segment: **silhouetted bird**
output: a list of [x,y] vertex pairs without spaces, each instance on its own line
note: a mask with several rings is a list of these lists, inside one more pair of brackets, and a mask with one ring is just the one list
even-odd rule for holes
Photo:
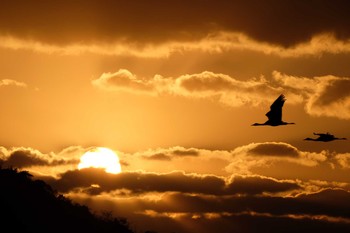
[[323,134],[325,133],[314,133],[312,134],[320,136],[317,138],[306,138],[303,140],[318,141],[327,142],[335,140],[346,140],[346,138],[338,138],[331,134],[330,135],[327,131],[327,133]]
[[264,123],[255,123],[251,125],[254,126],[265,126],[263,125],[275,126],[291,124],[296,124],[294,123],[290,123],[282,121],[282,108],[285,101],[286,100],[284,95],[282,93],[273,103],[270,107],[270,111],[265,114],[268,118],[268,120]]

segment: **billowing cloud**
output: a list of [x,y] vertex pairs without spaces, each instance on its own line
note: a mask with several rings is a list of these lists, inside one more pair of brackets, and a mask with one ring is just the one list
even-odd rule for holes
[[244,146],[238,147],[232,151],[233,158],[231,163],[226,169],[232,172],[250,173],[251,169],[255,167],[268,166],[276,162],[281,161],[286,161],[284,162],[299,164],[303,166],[315,166],[322,162],[327,161],[327,151],[321,151],[320,153],[303,151],[298,150],[297,148],[289,144],[281,142],[267,142],[263,143],[252,143]]
[[350,88],[350,78],[346,77],[326,76],[310,78],[290,76],[274,71],[271,79],[262,78],[242,81],[234,78],[228,75],[206,71],[196,74],[189,74],[180,76],[176,78],[169,77],[167,78],[157,75],[150,79],[143,79],[137,77],[129,71],[124,69],[121,69],[114,73],[104,73],[99,78],[92,81],[93,85],[104,90],[125,91],[133,93],[141,93],[156,96],[168,94],[196,98],[214,99],[228,106],[236,107],[248,104],[255,106],[261,104],[270,105],[276,96],[282,93],[286,94],[289,103],[305,103],[305,109],[308,114],[315,116],[326,116],[335,117],[343,119],[350,119],[350,96],[348,91]]
[[282,87],[286,89],[304,96],[305,103],[305,109],[308,114],[315,116],[324,116],[335,117],[343,119],[350,119],[350,78],[348,77],[324,76],[311,78],[290,76],[275,71],[273,74],[273,78],[280,83]]
[[198,74],[185,75],[178,77],[175,82],[176,86],[177,87],[172,89],[175,90],[181,95],[200,98],[216,98],[223,103],[230,106],[240,106],[246,104],[258,104],[268,100],[264,97],[271,95],[275,96],[282,92],[282,89],[274,87],[267,82],[264,78],[241,81],[224,74],[218,74],[206,71]]
[[341,153],[343,154],[339,154],[335,155],[335,158],[342,168],[346,168],[349,169],[350,167],[350,153]]
[[100,88],[103,88],[109,90],[126,90],[124,91],[132,90],[136,92],[147,93],[148,91],[148,93],[152,92],[154,87],[153,87],[152,83],[139,79],[133,74],[129,71],[125,69],[120,69],[120,70],[114,73],[105,73],[101,75],[102,76],[97,79],[92,81],[92,84]]

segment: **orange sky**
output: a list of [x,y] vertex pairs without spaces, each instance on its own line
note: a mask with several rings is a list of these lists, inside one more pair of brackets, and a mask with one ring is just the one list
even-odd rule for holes
[[[350,199],[350,145],[348,141],[316,142],[302,140],[314,133],[331,133],[338,137],[350,138],[350,58],[349,3],[345,1],[257,1],[209,1],[205,0],[175,1],[114,1],[110,0],[44,1],[2,1],[0,11],[0,105],[3,109],[0,115],[0,159],[5,164],[29,170],[75,200],[88,205],[95,210],[110,208],[115,214],[125,216],[140,229],[151,229],[153,221],[160,223],[153,229],[165,233],[170,227],[178,232],[213,232],[219,225],[249,233],[255,230],[238,224],[240,219],[261,226],[262,232],[268,231],[262,220],[288,225],[311,224],[318,230],[332,224],[340,229],[349,229],[350,215],[336,210]],[[76,170],[80,156],[94,146],[110,148],[119,154],[123,173],[114,175],[95,170]],[[283,120],[297,124],[277,127],[252,127],[251,123],[267,121],[265,114],[274,100],[282,93],[286,96],[283,112]],[[319,203],[321,212],[314,211],[306,205],[305,210],[296,213],[288,206],[301,204],[305,200]],[[324,207],[328,202],[326,195],[338,198],[340,203],[331,203],[332,208]],[[273,208],[283,196],[286,203],[279,213]],[[218,203],[228,203],[231,208],[213,207]],[[98,184],[101,190],[93,190],[90,184]],[[271,203],[269,208],[261,202]],[[211,181],[214,186],[206,187]],[[87,182],[79,183],[80,178]]]

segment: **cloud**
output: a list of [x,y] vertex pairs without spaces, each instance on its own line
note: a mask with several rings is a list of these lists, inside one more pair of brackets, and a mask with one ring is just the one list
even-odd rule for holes
[[219,74],[207,71],[201,73],[188,75],[183,75],[176,78],[169,77],[167,78],[157,75],[150,79],[144,79],[138,78],[128,70],[122,69],[114,73],[103,73],[99,78],[92,81],[92,85],[104,90],[125,91],[138,94],[142,93],[156,96],[165,94],[183,96],[193,98],[199,98],[218,99],[218,101],[230,106],[241,106],[248,103],[254,105],[259,104],[265,101],[270,101],[270,97],[272,93],[275,96],[280,94],[282,90],[281,88],[276,88],[268,84],[267,80],[263,78],[259,79],[253,79],[245,81],[241,81],[224,74]]
[[245,104],[258,104],[268,100],[263,96],[272,95],[277,95],[283,90],[272,86],[271,87],[264,78],[241,81],[224,74],[218,74],[207,71],[201,72],[203,73],[188,75],[184,75],[177,78],[175,82],[177,88],[172,88],[178,91],[179,94],[185,96],[201,98],[216,98],[223,103],[230,106],[241,106]]
[[[176,147],[151,149],[132,153],[126,153],[118,152],[120,158],[126,161],[130,165],[122,170],[132,172],[137,171],[163,173],[168,173],[174,171],[183,171],[186,173],[195,173],[204,175],[211,174],[218,176],[227,177],[233,174],[240,175],[252,175],[256,174],[283,179],[319,180],[324,181],[350,182],[346,175],[347,170],[346,165],[346,154],[342,154],[326,150],[312,151],[302,150],[290,144],[283,142],[263,142],[259,143],[252,143],[240,146],[230,150],[209,150],[205,149]],[[179,156],[173,153],[175,151],[184,151],[181,153],[187,153],[192,150],[193,155]]]
[[159,160],[170,161],[171,159],[171,157],[165,154],[161,153],[156,153],[158,154],[154,154],[147,156],[143,157],[148,160]]
[[327,160],[327,151],[321,151],[320,153],[303,151],[298,150],[297,148],[287,143],[281,142],[266,142],[264,143],[253,143],[239,147],[235,148],[232,152],[233,158],[230,164],[226,168],[229,172],[251,173],[251,168],[262,167],[267,167],[277,162],[281,162],[282,161],[294,164],[299,164],[303,166],[315,166]]
[[151,79],[140,78],[125,69],[121,69],[114,73],[103,73],[99,78],[92,81],[92,85],[103,90],[116,91],[125,91],[131,93],[153,95],[151,96],[173,95],[191,98],[215,100],[227,106],[237,107],[249,104],[255,106],[264,104],[269,106],[279,94],[284,93],[287,97],[288,103],[295,104],[299,104],[304,103],[306,112],[313,116],[321,116],[336,117],[342,119],[350,119],[350,95],[348,91],[350,88],[350,78],[346,77],[327,76],[315,77],[311,78],[291,76],[274,71],[270,80],[263,77],[258,79],[254,78],[243,81],[233,78],[228,75],[206,71],[196,74],[187,74],[175,78],[156,75]]
[[259,175],[245,176],[239,175],[235,175],[231,177],[226,189],[227,189],[227,194],[246,194],[253,195],[267,193],[276,193],[290,191],[295,190],[301,188],[295,181],[279,180],[267,177],[257,176]]
[[260,156],[274,156],[285,157],[283,156],[290,157],[298,157],[299,154],[298,149],[286,143],[281,143],[272,142],[268,143],[251,144],[251,148],[247,151],[247,154],[250,154]]
[[130,43],[124,40],[109,42],[76,42],[68,44],[62,44],[56,45],[38,41],[31,39],[16,38],[12,36],[0,36],[0,48],[19,50],[19,49],[51,54],[53,53],[63,55],[75,55],[85,53],[89,53],[112,56],[130,56],[146,58],[165,58],[177,53],[183,54],[184,53],[194,51],[202,52],[211,54],[216,53],[218,54],[227,52],[242,51],[249,51],[282,57],[319,56],[325,54],[346,54],[350,52],[350,41],[341,41],[337,39],[331,34],[325,34],[314,36],[310,40],[292,47],[285,48],[281,46],[264,43],[255,40],[243,34],[234,32],[223,32],[219,31],[205,36],[195,41],[170,41],[158,44],[147,44],[142,43],[138,44]]
[[82,188],[88,189],[93,185],[98,185],[98,188],[93,190],[94,195],[104,192],[111,192],[121,190],[126,190],[130,193],[137,194],[142,194],[154,192],[160,193],[165,192],[178,192],[194,194],[219,195],[232,195],[236,194],[251,195],[266,193],[275,193],[291,191],[301,188],[296,182],[284,180],[278,180],[266,177],[258,176],[238,176],[234,175],[228,178],[206,174],[202,175],[191,173],[178,172],[164,173],[126,172],[118,174],[108,174],[99,169],[87,169],[68,171],[61,175],[59,179],[55,181],[50,180],[55,188],[63,192],[67,192]]
[[109,43],[115,41],[125,41],[137,47],[139,43],[164,43],[168,41],[192,41],[202,38],[215,31],[240,32],[258,41],[279,45],[285,47],[291,47],[308,40],[313,36],[323,33],[333,33],[336,38],[346,41],[350,36],[348,28],[350,20],[346,10],[349,6],[348,1],[339,1],[335,2],[326,0],[319,1],[308,4],[296,2],[282,2],[271,0],[263,2],[257,0],[247,1],[227,1],[223,0],[203,2],[199,0],[191,0],[180,4],[177,0],[170,0],[165,3],[159,0],[150,0],[147,4],[140,2],[127,3],[105,0],[101,2],[96,0],[82,1],[53,1],[53,4],[45,4],[41,2],[29,3],[24,0],[18,0],[4,3],[0,12],[0,30],[3,34],[21,38],[32,38],[43,43],[60,45],[65,44],[71,44],[82,41],[86,43],[98,41]]
[[273,74],[273,78],[280,83],[283,88],[292,91],[290,92],[300,93],[306,103],[305,105],[305,109],[308,114],[315,116],[321,116],[336,117],[342,119],[350,119],[350,94],[348,90],[350,89],[350,77],[338,77],[330,75],[310,78],[285,75],[275,71]]
[[129,71],[125,69],[120,69],[120,70],[114,73],[104,73],[97,79],[92,81],[92,84],[97,87],[109,90],[117,91],[122,90],[129,91],[127,90],[132,90],[135,92],[139,92],[143,93],[152,92],[153,90],[153,85],[150,83],[146,81],[139,79],[133,74]]
[[[81,203],[87,204],[95,209],[107,208],[117,215],[122,215],[127,216],[133,223],[142,228],[147,228],[146,222],[158,222],[153,226],[162,226],[156,229],[161,232],[171,226],[181,229],[181,232],[193,232],[194,229],[199,232],[216,232],[224,223],[225,229],[240,229],[244,232],[257,232],[256,226],[258,226],[259,232],[275,232],[276,229],[290,229],[285,227],[290,227],[291,232],[298,231],[304,232],[303,229],[349,229],[350,217],[348,212],[350,193],[340,189],[325,189],[315,193],[303,194],[295,197],[287,196],[263,196],[259,195],[249,196],[244,195],[226,196],[214,196],[210,195],[181,193],[179,192],[166,193],[159,195],[155,199],[150,196],[124,197],[126,198],[112,196],[108,194],[96,196],[90,196],[86,194],[71,193],[70,196]],[[246,226],[251,226],[252,222],[255,223],[253,229]],[[209,229],[201,227],[210,225]],[[185,230],[179,227],[186,225]]]
[[323,0],[307,4],[296,2],[281,2],[273,0],[269,0],[262,3],[258,0],[244,1],[227,1],[223,0],[203,2],[199,0],[190,0],[180,4],[174,0],[169,0],[166,4],[159,0],[151,0],[147,3],[136,2],[130,3],[106,0],[101,1],[93,0],[64,1],[52,0],[52,4],[45,4],[41,2],[28,3],[24,0],[3,3],[0,13],[0,44],[2,48],[33,50],[37,52],[75,54],[84,52],[111,55],[123,55],[143,57],[165,57],[177,52],[191,51],[195,50],[220,53],[224,51],[242,49],[283,56],[318,55],[324,53],[350,53],[350,33],[348,29],[350,18],[345,9],[349,8],[349,3],[345,1],[339,1],[335,3],[329,0]]
[[[154,210],[158,212],[164,211],[167,212],[187,212],[191,213],[210,212],[227,212],[231,213],[248,211],[249,210],[260,213],[269,213],[275,215],[295,214],[296,215],[308,214],[313,215],[325,215],[339,217],[349,218],[350,216],[346,210],[349,206],[350,193],[340,189],[328,189],[315,193],[309,194],[305,194],[295,197],[280,197],[258,196],[232,196],[214,197],[198,195],[192,195],[177,193],[168,194],[164,196],[164,203],[169,202],[177,203],[179,205],[168,206],[162,206],[160,201],[158,207],[156,204]],[[338,200],[333,202],[329,200]],[[314,207],[318,205],[318,209]]]
[[0,86],[13,86],[20,87],[24,88],[27,87],[27,84],[25,83],[10,79],[4,79],[0,80]]
[[43,153],[38,150],[28,147],[14,147],[10,148],[0,147],[0,162],[1,166],[19,168],[17,169],[28,171],[36,177],[40,179],[43,178],[52,180],[59,174],[68,170],[76,169],[80,161],[80,157],[87,151],[92,148],[84,148],[80,146],[71,146],[66,148],[65,148],[58,152],[51,152]]
[[[158,232],[166,232],[166,230],[170,228],[175,232],[189,233],[194,232],[211,233],[216,232],[231,232],[264,233],[281,231],[286,232],[326,232],[336,231],[337,232],[347,232],[349,228],[347,219],[335,218],[324,216],[310,216],[306,215],[298,216],[277,216],[269,214],[262,214],[253,212],[233,213],[199,213],[195,214],[179,213],[159,213],[148,211],[147,214],[141,217],[133,219],[137,226],[141,227],[145,221],[150,224],[148,229],[152,229]],[[166,222],[166,226],[162,225]]]
[[122,170],[125,171],[136,171],[141,170],[147,172],[168,173],[172,171],[183,171],[187,173],[208,174],[214,174],[220,176],[227,176],[228,172],[224,168],[229,164],[232,157],[230,151],[222,150],[211,150],[196,148],[188,148],[177,146],[174,147],[150,149],[133,153],[128,153],[118,152],[119,157],[130,165]]
[[54,183],[53,186],[62,191],[66,192],[75,188],[82,187],[89,187],[93,184],[97,184],[101,187],[97,192],[109,192],[114,190],[123,189],[129,190],[133,193],[156,192],[177,191],[187,193],[199,193],[214,194],[221,193],[225,185],[225,181],[220,177],[208,175],[185,174],[182,172],[173,172],[165,174],[132,172],[125,172],[114,175],[106,173],[99,169],[88,168],[90,169],[85,169],[72,171],[68,171],[60,176],[62,177]]
[[341,153],[343,154],[339,154],[335,155],[335,160],[339,163],[341,167],[346,169],[350,169],[350,153]]
[[186,157],[196,157],[200,155],[203,151],[193,148],[185,148],[181,147],[177,146],[179,147],[174,147],[167,149],[149,150],[144,152],[138,153],[138,156],[140,156],[143,158],[150,160],[165,160],[169,161],[177,158]]
[[30,148],[18,147],[20,148],[13,148],[10,150],[5,149],[7,148],[2,147],[3,151],[2,155],[3,165],[7,167],[28,168],[35,166],[57,166],[69,164],[77,164],[79,160],[75,159],[65,159],[58,156],[54,154],[44,154],[37,150]]
[[319,89],[311,96],[306,106],[306,110],[310,115],[321,116],[337,117],[343,119],[350,119],[350,95],[348,91],[350,87],[350,78],[340,78],[334,77],[329,80],[322,80],[319,85]]

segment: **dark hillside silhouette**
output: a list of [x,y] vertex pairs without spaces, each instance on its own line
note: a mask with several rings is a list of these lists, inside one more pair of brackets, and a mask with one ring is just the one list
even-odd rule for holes
[[126,220],[112,217],[107,214],[99,216],[94,214],[89,211],[88,207],[74,203],[69,199],[55,192],[51,187],[41,180],[33,180],[32,175],[25,171],[20,171],[10,168],[0,168],[0,232],[17,232],[44,233],[81,232],[88,233],[92,232],[101,233],[133,233]]

